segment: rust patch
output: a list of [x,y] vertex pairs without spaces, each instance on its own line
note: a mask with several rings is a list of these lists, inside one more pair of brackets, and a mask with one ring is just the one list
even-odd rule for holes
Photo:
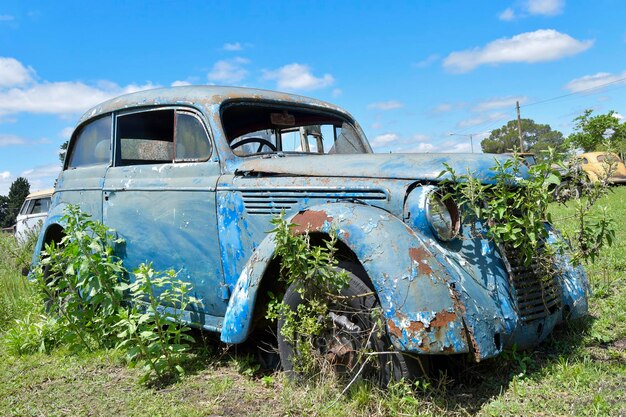
[[413,332],[419,332],[424,330],[425,328],[424,323],[423,323],[420,321],[411,321],[407,329]]
[[456,353],[456,352],[453,346],[444,346],[443,348],[443,352],[446,353]]
[[396,325],[392,319],[389,319],[387,323],[388,323],[389,330],[392,334],[398,338],[401,338],[402,336],[402,329],[397,326]]
[[312,210],[299,213],[293,218],[292,222],[296,225],[292,229],[294,234],[302,234],[306,231],[317,231],[321,230],[325,222],[332,222],[333,218],[323,211],[317,211]]
[[420,274],[426,275],[430,275],[433,271],[431,267],[426,263],[425,264],[426,260],[433,257],[422,247],[417,248],[410,248],[409,251],[410,258],[418,264],[418,270]]
[[434,318],[432,319],[430,323],[431,327],[443,327],[445,326],[456,319],[456,314],[451,312],[446,311],[443,311],[436,313]]

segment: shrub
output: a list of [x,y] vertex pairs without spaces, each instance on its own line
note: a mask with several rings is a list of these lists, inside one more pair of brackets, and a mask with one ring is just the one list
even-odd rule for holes
[[198,305],[199,301],[189,295],[191,288],[189,284],[177,279],[177,273],[172,270],[161,273],[154,270],[151,264],[142,264],[134,273],[135,281],[129,285],[131,307],[123,311],[120,319],[116,326],[121,341],[117,346],[126,351],[126,358],[133,366],[139,364],[144,370],[143,381],[147,380],[152,376],[162,378],[173,371],[183,375],[184,371],[180,365],[194,340],[187,332],[190,328],[182,324],[185,310],[192,305]]

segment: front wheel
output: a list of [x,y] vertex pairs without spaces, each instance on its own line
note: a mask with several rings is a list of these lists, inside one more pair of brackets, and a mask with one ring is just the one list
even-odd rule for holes
[[[345,380],[366,379],[386,387],[389,382],[411,377],[412,373],[409,368],[410,359],[399,352],[393,351],[384,323],[382,309],[374,291],[365,284],[359,277],[348,271],[349,283],[338,296],[328,295],[324,298],[327,306],[326,315],[317,317],[322,329],[314,335],[306,334],[289,324],[284,316],[279,319],[277,331],[278,346],[282,367],[290,377],[302,377],[328,371]],[[302,298],[297,285],[293,284],[287,289],[283,301],[293,313],[307,309],[309,302]]]

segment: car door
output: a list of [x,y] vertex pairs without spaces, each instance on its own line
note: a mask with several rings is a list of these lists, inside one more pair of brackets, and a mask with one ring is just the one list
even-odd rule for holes
[[215,191],[220,172],[219,162],[202,119],[195,111],[173,108],[156,108],[119,114],[115,121],[115,156],[113,166],[107,171],[103,191],[103,216],[105,224],[117,230],[118,234],[125,239],[124,264],[131,270],[144,262],[151,262],[156,270],[175,269],[178,273],[178,278],[191,283],[193,287],[192,294],[202,301],[201,314],[197,319],[207,327],[220,327],[207,316],[223,316],[227,305],[228,293],[223,281],[216,220]]

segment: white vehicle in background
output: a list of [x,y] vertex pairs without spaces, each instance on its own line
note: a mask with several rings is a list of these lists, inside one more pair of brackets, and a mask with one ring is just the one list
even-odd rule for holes
[[50,205],[51,199],[54,189],[48,189],[32,193],[27,196],[21,208],[16,220],[15,237],[21,242],[27,241],[29,234],[38,234],[40,228],[47,216]]

